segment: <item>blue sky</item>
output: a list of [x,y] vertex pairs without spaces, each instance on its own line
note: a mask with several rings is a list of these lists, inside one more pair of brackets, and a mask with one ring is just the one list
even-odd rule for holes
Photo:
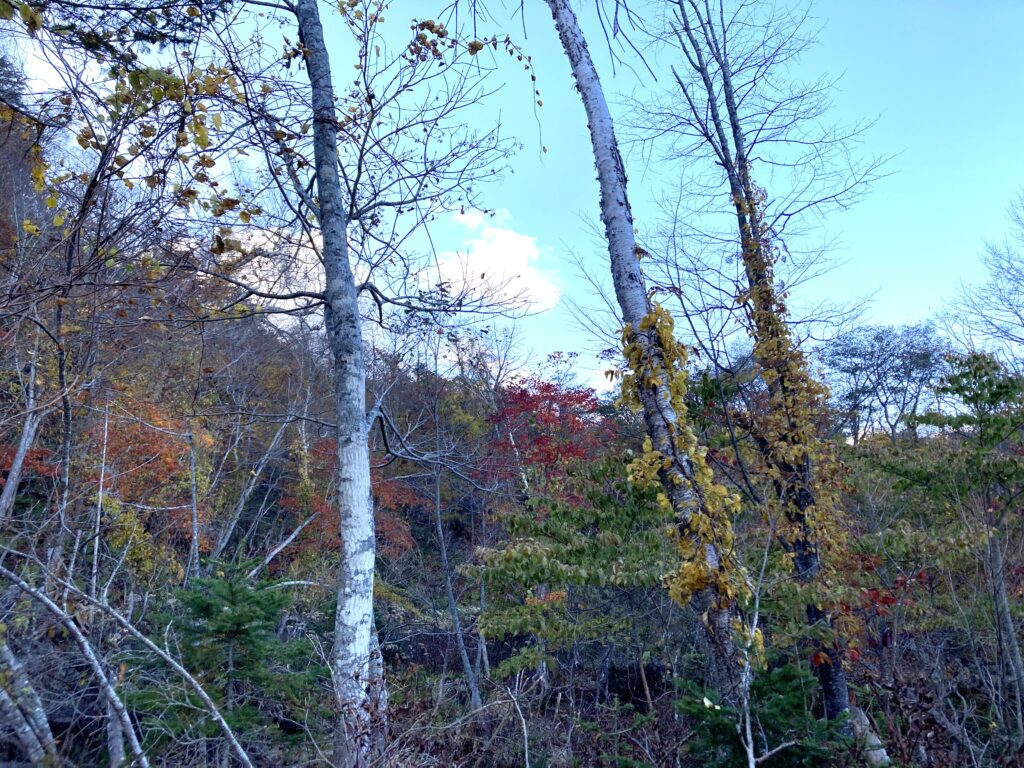
[[[844,301],[874,294],[865,320],[880,323],[907,323],[928,319],[961,282],[976,279],[984,241],[1000,239],[1007,230],[1006,208],[1024,181],[1024,156],[1019,147],[1019,128],[1024,125],[1024,91],[1020,83],[1020,30],[1024,28],[1024,3],[1020,0],[818,0],[813,12],[824,26],[817,45],[803,56],[795,73],[810,80],[822,74],[841,75],[830,119],[848,123],[877,117],[877,123],[864,135],[860,151],[867,155],[892,155],[888,173],[854,209],[830,215],[825,227],[841,242],[835,255],[845,263],[802,289],[793,301],[814,301],[823,296]],[[544,105],[533,116],[529,80],[512,72],[489,108],[526,147],[514,160],[514,173],[486,192],[486,202],[503,213],[491,224],[489,243],[476,242],[476,261],[519,265],[529,259],[527,283],[548,282],[557,288],[561,299],[551,310],[521,323],[525,340],[539,356],[556,349],[571,350],[590,345],[563,309],[566,297],[585,302],[590,288],[578,278],[568,251],[582,255],[595,271],[603,267],[603,255],[586,223],[597,221],[597,191],[584,115],[546,9],[540,3],[528,4],[526,49],[533,55]],[[608,93],[642,93],[660,85],[620,67],[614,77],[589,3],[576,3]],[[639,157],[628,157],[631,196],[641,230],[657,215],[652,203],[659,186]],[[503,248],[501,230],[519,237],[516,258]]]
[[[829,273],[795,292],[791,302],[812,304],[824,297],[847,302],[874,294],[864,319],[878,323],[909,323],[928,319],[962,282],[978,278],[980,254],[986,240],[999,240],[1007,230],[1006,207],[1024,183],[1024,154],[1019,147],[1024,110],[1019,37],[1024,25],[1024,0],[817,0],[813,12],[823,28],[816,44],[801,59],[795,74],[809,80],[824,74],[841,76],[829,119],[847,123],[878,118],[860,145],[863,155],[891,155],[888,173],[853,210],[831,214],[824,226],[840,241],[834,255],[842,262]],[[524,144],[501,183],[484,188],[484,202],[500,212],[492,220],[471,216],[448,220],[435,237],[440,249],[470,259],[473,272],[521,275],[518,286],[533,293],[542,312],[520,322],[523,343],[540,359],[553,350],[589,352],[596,346],[592,336],[579,328],[565,307],[568,300],[587,303],[592,289],[580,276],[571,254],[581,257],[595,274],[607,272],[603,244],[593,237],[598,218],[596,181],[584,113],[545,5],[528,0],[525,40],[510,9],[479,25],[482,35],[509,31],[534,59],[543,106],[534,108],[533,86],[527,74],[510,65],[503,52],[491,85],[503,85],[478,115],[482,122],[500,119],[503,132]],[[575,1],[610,100],[619,105],[623,94],[640,95],[662,87],[665,77],[658,83],[639,66],[612,69],[591,0]],[[641,233],[660,223],[655,201],[674,174],[663,163],[651,170],[636,153],[627,155],[631,197]],[[404,20],[423,8],[417,2],[394,0],[390,13],[397,34],[406,35]],[[597,384],[602,364],[581,358],[582,378]],[[341,42],[337,18],[325,17],[329,37]],[[641,11],[665,0],[631,0]],[[621,106],[614,108],[620,126],[625,122]]]

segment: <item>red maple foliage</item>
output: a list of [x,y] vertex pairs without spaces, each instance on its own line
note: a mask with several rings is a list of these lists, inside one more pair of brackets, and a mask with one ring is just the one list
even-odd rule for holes
[[524,470],[532,476],[533,481],[549,490],[561,483],[574,463],[598,458],[611,448],[619,435],[617,424],[600,413],[600,404],[593,389],[580,386],[569,386],[535,377],[527,377],[514,382],[502,392],[502,406],[491,419],[498,427],[492,451],[492,471],[511,480]]
[[[151,402],[127,397],[119,401],[117,410],[112,410],[107,425],[104,482],[106,495],[136,506],[148,530],[155,535],[164,535],[179,542],[187,542],[191,537],[191,477],[189,441],[185,436],[190,430],[189,425]],[[86,482],[98,483],[105,428],[98,420],[86,432],[89,461],[80,463],[80,469]],[[206,530],[211,510],[200,501],[197,510],[201,532]],[[212,438],[200,430],[195,436],[200,452]],[[208,535],[200,533],[200,550],[209,545]]]

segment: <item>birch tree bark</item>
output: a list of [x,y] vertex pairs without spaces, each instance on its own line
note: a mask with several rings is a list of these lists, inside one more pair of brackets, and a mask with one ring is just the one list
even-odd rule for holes
[[25,391],[25,417],[20,438],[0,496],[0,525],[6,523],[13,510],[25,461],[34,443],[36,434],[46,412],[38,408],[36,356],[39,348],[38,339],[28,367],[27,379],[24,383]]
[[0,673],[4,681],[0,688],[0,722],[13,731],[16,739],[28,758],[36,765],[48,761],[54,765],[60,764],[55,742],[39,697],[24,671],[23,667],[4,640],[0,640]]
[[[679,445],[682,432],[681,414],[676,411],[670,384],[671,371],[664,370],[671,362],[664,337],[650,322],[652,307],[639,263],[642,252],[636,244],[632,212],[627,193],[627,180],[608,104],[583,34],[568,0],[546,0],[586,111],[600,190],[601,217],[604,225],[615,292],[624,325],[624,343],[637,347],[642,369],[635,371],[637,394],[652,447],[663,459],[657,475],[676,516],[681,537],[692,536],[692,513],[706,511],[708,500],[698,480],[692,457]],[[700,589],[694,597],[704,616],[712,651],[716,687],[723,698],[730,701],[736,689],[738,668],[731,627],[735,612],[735,598],[712,583]],[[706,574],[716,574],[726,570],[723,553],[712,537],[699,537],[696,544]]]
[[334,391],[338,449],[338,497],[341,552],[334,641],[331,663],[335,692],[341,712],[335,759],[345,768],[367,767],[383,749],[386,730],[386,699],[373,620],[373,594],[375,546],[365,402],[366,375],[357,288],[352,274],[347,239],[348,217],[339,175],[338,128],[330,61],[316,0],[298,0],[294,7],[303,46],[311,90],[313,113],[313,143],[325,279],[325,323],[335,368]]
[[124,745],[125,732],[117,711],[108,699],[106,707],[106,720],[108,763],[110,768],[122,768],[126,762],[126,757]]

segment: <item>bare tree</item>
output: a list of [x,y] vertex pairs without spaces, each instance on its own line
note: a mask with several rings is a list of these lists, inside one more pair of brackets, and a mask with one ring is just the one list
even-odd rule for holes
[[[849,126],[827,122],[836,80],[825,76],[805,83],[792,74],[801,55],[815,44],[816,24],[806,0],[776,0],[772,2],[671,0],[661,4],[666,55],[682,54],[682,60],[670,65],[669,85],[663,95],[629,102],[630,129],[645,156],[671,162],[672,173],[678,176],[678,192],[663,201],[666,224],[651,240],[659,243],[649,270],[668,285],[686,291],[678,297],[689,313],[743,317],[735,299],[743,290],[743,262],[736,258],[733,199],[721,193],[726,185],[733,197],[744,187],[743,174],[757,177],[770,194],[763,194],[758,206],[764,229],[788,244],[775,267],[781,292],[791,291],[829,269],[828,241],[811,239],[826,215],[854,204],[881,173],[884,158],[862,160],[853,152],[869,121]],[[850,310],[820,302],[801,309],[803,333],[819,332]]]
[[[788,80],[787,66],[809,43],[800,33],[808,12],[780,13],[785,4],[716,0],[672,0],[669,27],[683,62],[672,71],[679,101],[660,116],[660,132],[670,137],[670,153],[683,157],[703,156],[714,164],[711,177],[726,196],[734,223],[731,235],[722,233],[722,242],[738,252],[744,280],[733,300],[740,308],[753,342],[753,356],[769,401],[762,413],[750,408],[742,417],[766,466],[772,467],[774,504],[778,504],[789,529],[779,534],[784,546],[793,553],[797,577],[808,583],[822,576],[821,546],[829,540],[828,523],[836,509],[815,509],[829,504],[816,464],[827,461],[811,425],[811,414],[823,406],[823,390],[812,380],[807,363],[787,322],[787,287],[776,284],[775,267],[785,250],[778,244],[795,218],[808,211],[848,205],[877,173],[878,163],[834,165],[836,158],[848,158],[848,144],[857,134],[832,128],[812,133],[828,105],[829,81],[797,86]],[[849,710],[849,697],[839,644],[821,645],[830,662],[817,666],[828,718],[843,718]],[[776,168],[799,169],[804,178],[776,203],[755,180],[754,173],[772,174]],[[808,623],[829,625],[829,617],[815,605],[807,605]]]
[[1021,191],[1011,205],[1008,212],[1011,225],[1010,231],[1002,242],[989,242],[981,256],[984,279],[974,284],[962,284],[950,307],[943,314],[943,324],[952,337],[968,349],[989,349],[1018,366],[1024,340],[1024,191]]
[[887,432],[893,443],[903,429],[916,440],[917,434],[916,417],[935,406],[936,390],[944,370],[944,357],[950,345],[928,324],[906,326],[867,326],[839,335],[821,350],[821,358],[826,366],[839,420],[838,428],[849,434],[855,443],[863,436],[879,431]]

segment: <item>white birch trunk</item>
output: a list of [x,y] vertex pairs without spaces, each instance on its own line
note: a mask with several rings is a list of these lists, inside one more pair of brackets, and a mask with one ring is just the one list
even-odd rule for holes
[[50,762],[56,766],[59,762],[55,742],[39,697],[24,672],[23,668],[5,641],[0,640],[0,669],[4,682],[0,689],[0,723],[14,731],[15,737],[28,758],[35,764]]
[[199,577],[199,564],[200,559],[199,548],[198,492],[197,481],[196,451],[194,435],[191,431],[186,434],[189,449],[190,495],[191,530],[189,555],[184,577],[183,586],[188,587],[194,579]]
[[37,410],[35,352],[29,366],[28,379],[25,385],[25,401],[26,413],[21,435],[0,497],[0,524],[6,523],[13,510],[25,460],[34,443],[36,435],[44,414]]
[[291,544],[301,533],[305,528],[319,517],[320,512],[315,512],[304,520],[287,536],[268,553],[259,564],[250,570],[246,577],[251,580],[256,578],[263,569],[269,565],[277,555]]
[[294,9],[305,50],[305,61],[311,86],[313,114],[313,140],[325,280],[325,323],[335,366],[335,396],[339,466],[338,491],[341,551],[334,644],[331,660],[335,689],[341,712],[341,726],[336,745],[338,763],[346,768],[366,767],[382,749],[386,725],[381,667],[373,622],[373,592],[375,545],[365,398],[365,370],[358,296],[350,264],[347,237],[348,213],[344,201],[338,166],[337,123],[330,62],[316,0],[297,0]]
[[13,510],[25,460],[34,442],[41,420],[41,414],[30,411],[26,416],[19,441],[0,497],[0,524],[7,522]]
[[124,747],[125,732],[119,714],[108,699],[107,706],[106,722],[108,757],[109,768],[123,768],[127,762]]
[[103,438],[102,442],[100,472],[98,484],[97,499],[93,531],[93,547],[89,594],[93,599],[97,597],[99,573],[99,559],[103,505],[104,501],[106,470],[109,430],[109,405],[104,410]]
[[[605,228],[614,287],[624,324],[634,329],[635,338],[645,349],[645,359],[662,358],[656,334],[636,331],[651,308],[639,264],[632,212],[627,193],[627,181],[610,111],[584,36],[568,0],[546,0],[549,7],[586,111],[600,189],[601,215]],[[693,470],[689,459],[674,443],[679,417],[672,406],[670,393],[664,376],[648,384],[638,383],[645,424],[654,449],[670,460],[669,465],[660,475],[664,490],[677,514],[678,523],[684,531],[689,523],[689,509],[693,500]],[[714,609],[712,594],[697,595],[697,602],[708,608],[709,638],[716,669],[717,686],[723,696],[729,697],[736,684],[735,650],[731,637],[731,607]],[[705,546],[706,566],[713,571],[720,567],[720,558],[715,545]]]

